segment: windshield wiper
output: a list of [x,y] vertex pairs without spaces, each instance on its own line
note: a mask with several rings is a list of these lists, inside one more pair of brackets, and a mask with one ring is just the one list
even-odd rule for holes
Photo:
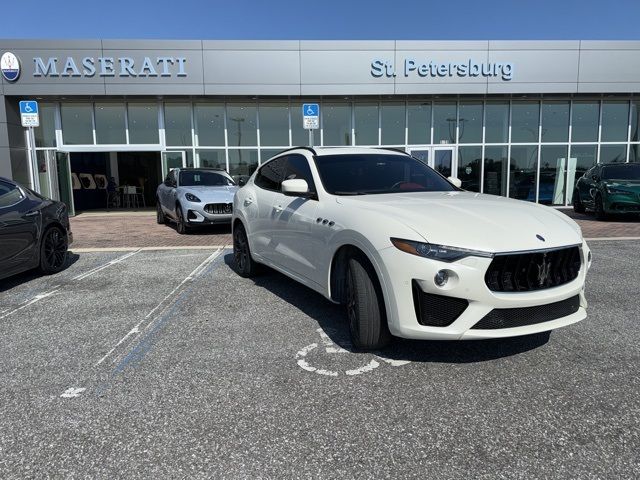
[[367,193],[368,192],[356,191],[334,191],[333,194],[338,195],[366,195]]

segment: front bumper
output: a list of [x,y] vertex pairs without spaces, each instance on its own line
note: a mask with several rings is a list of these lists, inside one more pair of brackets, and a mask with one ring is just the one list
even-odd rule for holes
[[608,194],[604,207],[605,207],[605,211],[612,213],[640,213],[640,194],[627,195],[615,194]]
[[[392,334],[403,338],[452,340],[498,338],[524,335],[547,331],[574,323],[586,318],[587,303],[584,294],[585,277],[589,266],[587,259],[590,250],[584,241],[580,249],[582,263],[577,278],[563,285],[547,289],[513,293],[492,292],[485,283],[485,274],[491,262],[491,258],[470,257],[451,263],[447,263],[410,255],[391,246],[378,252],[381,258],[380,267],[387,309],[389,327]],[[547,305],[569,299],[578,295],[581,303],[576,312],[550,321],[511,328],[491,329],[473,329],[475,325],[494,309],[510,309]],[[413,287],[417,284],[424,293],[468,300],[468,305],[451,325],[439,327],[419,324],[414,304]],[[439,288],[434,281],[435,274],[443,268],[451,272],[449,283]]]
[[185,207],[184,217],[189,225],[198,225],[221,224],[231,224],[232,213],[216,214],[207,213],[204,209],[204,204],[200,205],[196,204],[190,204]]

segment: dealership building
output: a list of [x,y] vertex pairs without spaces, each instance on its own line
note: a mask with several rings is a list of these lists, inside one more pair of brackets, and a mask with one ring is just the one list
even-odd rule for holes
[[[12,178],[46,195],[67,202],[74,211],[106,208],[106,188],[109,177],[124,191],[136,192],[134,206],[153,206],[156,187],[168,170],[178,166],[219,167],[236,177],[250,175],[256,167],[282,149],[308,144],[311,138],[303,126],[302,103],[320,104],[320,128],[313,133],[315,146],[383,146],[404,149],[446,175],[460,178],[464,189],[553,205],[570,205],[576,178],[596,162],[640,162],[640,41],[294,41],[0,40],[2,78],[0,110],[0,176]],[[21,127],[20,100],[37,100],[40,126],[31,130]]]

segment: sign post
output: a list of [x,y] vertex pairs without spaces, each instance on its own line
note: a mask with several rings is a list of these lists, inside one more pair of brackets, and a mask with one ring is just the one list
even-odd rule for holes
[[319,128],[320,125],[319,118],[320,111],[319,104],[303,104],[302,108],[303,112],[303,128],[309,130],[309,146],[313,148],[314,140],[314,130]]
[[39,111],[37,101],[29,100],[27,101],[19,101],[19,107],[21,119],[21,123],[23,127],[27,128],[27,141],[30,160],[29,164],[30,166],[32,186],[36,191],[40,192],[40,187],[36,154],[35,148],[34,127],[39,127]]

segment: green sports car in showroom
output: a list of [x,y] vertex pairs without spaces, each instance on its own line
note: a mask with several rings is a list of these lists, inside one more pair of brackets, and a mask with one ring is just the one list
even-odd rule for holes
[[573,207],[575,212],[582,213],[587,209],[594,211],[597,219],[605,219],[608,214],[615,213],[640,213],[640,163],[611,163],[609,164],[598,164],[587,170],[583,176],[578,179],[573,195]]

